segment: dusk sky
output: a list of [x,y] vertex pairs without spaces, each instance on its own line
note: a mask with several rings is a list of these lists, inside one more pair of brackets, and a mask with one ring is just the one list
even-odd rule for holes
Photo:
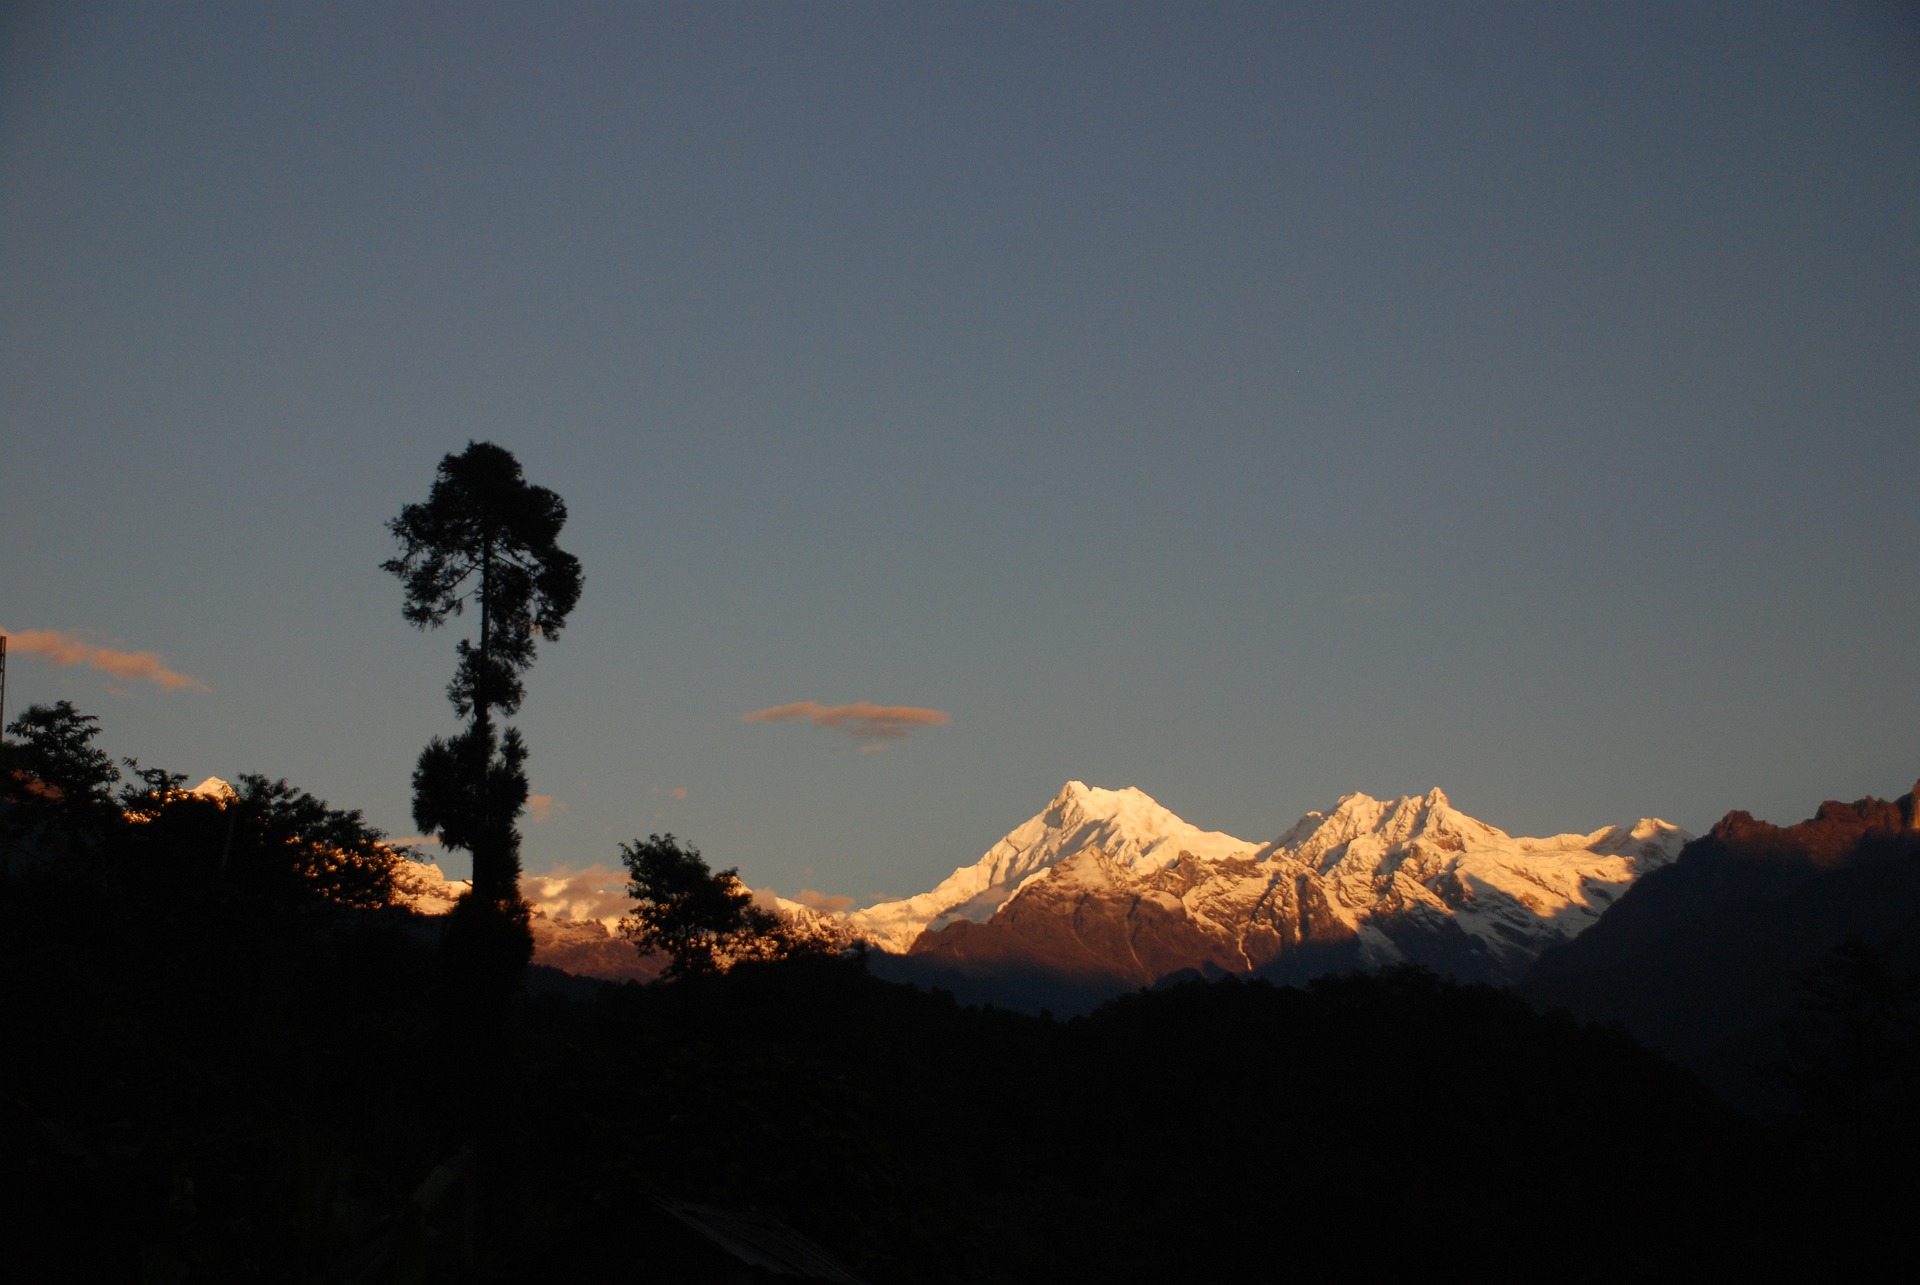
[[489,439],[565,499],[585,592],[560,639],[541,645],[521,715],[540,812],[524,824],[528,871],[618,864],[617,843],[669,829],[758,886],[872,898],[923,891],[1042,807],[1067,779],[1141,788],[1192,823],[1261,842],[1353,790],[1384,797],[1442,787],[1462,810],[1519,835],[1588,830],[1653,814],[1698,831],[1733,807],[1790,823],[1827,798],[1906,791],[1920,757],[1920,19],[1896,4],[180,5],[9,7],[0,38],[0,630],[14,637],[5,714],[64,697],[102,720],[101,746],[193,777],[264,772],[410,836],[410,770],[423,743],[458,726],[444,696],[462,621],[428,634],[404,623],[386,521],[426,494],[441,456]]

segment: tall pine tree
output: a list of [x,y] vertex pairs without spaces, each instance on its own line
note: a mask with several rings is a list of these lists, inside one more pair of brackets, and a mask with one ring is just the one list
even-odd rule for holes
[[536,639],[555,639],[577,603],[583,582],[579,561],[555,543],[567,517],[565,504],[552,490],[528,484],[514,455],[493,443],[471,441],[464,452],[443,457],[427,501],[408,505],[388,525],[402,552],[382,565],[405,584],[404,617],[419,629],[435,629],[473,605],[479,615],[477,637],[458,641],[459,662],[447,696],[467,727],[450,738],[434,737],[419,757],[413,776],[415,821],[423,831],[472,856],[473,884],[465,915],[497,922],[503,915],[518,925],[513,935],[530,951],[518,889],[520,837],[516,823],[528,797],[525,745],[516,728],[495,726],[518,709],[525,695],[522,676],[534,660]]

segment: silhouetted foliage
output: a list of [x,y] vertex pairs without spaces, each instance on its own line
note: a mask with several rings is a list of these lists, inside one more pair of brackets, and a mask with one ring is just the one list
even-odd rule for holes
[[139,863],[146,877],[201,883],[215,881],[257,892],[289,905],[321,904],[370,910],[393,904],[393,868],[405,858],[404,851],[387,843],[383,832],[367,824],[359,810],[341,810],[283,780],[243,773],[232,795],[199,794],[181,789],[184,775],[143,768],[128,760],[142,786],[122,788],[121,802],[128,825],[124,851]]
[[237,835],[229,866],[245,877],[251,865],[264,886],[282,885],[292,892],[310,895],[340,905],[372,910],[390,904],[393,892],[393,867],[403,857],[384,842],[384,833],[364,823],[361,812],[332,809],[325,801],[290,786],[284,779],[272,780],[257,774],[242,774],[237,784],[237,798],[226,806],[237,813]]
[[473,853],[485,846],[489,835],[502,836],[516,854],[519,841],[513,823],[525,806],[530,789],[524,768],[528,753],[517,729],[509,727],[497,742],[491,725],[472,727],[449,738],[434,737],[418,759],[413,776],[415,820],[427,834],[438,832],[443,845]]
[[1911,1076],[1920,1065],[1920,978],[1896,964],[1893,947],[1878,947],[1853,935],[1796,977],[1804,991],[1798,1022],[1793,1023],[1791,1044],[1800,1070],[1811,1078],[1821,1096],[1838,1087],[1855,1094],[1885,1096],[1889,1077]]
[[119,805],[123,812],[138,815],[149,811],[182,792],[187,777],[186,773],[174,773],[158,768],[142,768],[136,759],[129,757],[122,760],[128,775],[134,779],[122,786],[118,796]]
[[91,744],[100,731],[96,716],[82,714],[66,699],[50,705],[34,704],[5,729],[13,739],[0,744],[0,839],[37,840],[68,848],[81,847],[95,841],[120,818],[111,789],[121,776],[110,755]]
[[241,775],[238,790],[226,798],[183,790],[186,775],[123,759],[129,778],[115,794],[110,787],[123,776],[108,754],[91,743],[100,733],[97,719],[62,701],[52,706],[33,706],[8,729],[22,739],[6,744],[7,827],[87,845],[124,859],[138,878],[193,883],[212,878],[257,889],[292,903],[319,902],[370,910],[391,904],[393,867],[404,856],[356,811],[340,810],[286,782],[255,774]]
[[1874,942],[1852,934],[1796,974],[1800,1001],[1796,1013],[1782,1024],[1778,1056],[1755,1067],[1760,1084],[1786,1090],[1785,1109],[1771,1113],[1781,1151],[1799,1167],[1794,1184],[1805,1193],[1805,1216],[1830,1229],[1836,1252],[1825,1270],[1835,1279],[1869,1279],[1883,1271],[1875,1245],[1887,1228],[1910,1220],[1912,1156],[1920,1145],[1920,971],[1916,971],[1916,954],[1897,936]]
[[527,484],[513,454],[492,443],[470,442],[464,453],[443,457],[426,503],[408,505],[388,524],[403,553],[382,566],[403,580],[406,590],[405,617],[418,628],[437,628],[472,602],[482,617],[477,644],[464,639],[457,645],[461,663],[448,693],[458,713],[486,718],[493,709],[511,715],[525,695],[520,677],[535,657],[535,637],[556,639],[582,590],[579,561],[555,543],[568,514],[564,502],[552,490]]
[[533,957],[533,941],[528,922],[531,909],[519,898],[499,908],[467,895],[456,902],[443,930],[442,951],[461,983],[457,991],[465,1000],[485,1005],[513,984]]
[[1763,1076],[1788,1088],[1804,1118],[1812,1122],[1827,1152],[1908,1151],[1920,1126],[1920,979],[1900,957],[1898,940],[1880,946],[1851,935],[1796,976],[1802,995],[1797,1015],[1785,1024],[1783,1058],[1761,1069]]
[[643,953],[664,952],[671,960],[663,979],[710,975],[743,960],[775,958],[830,949],[828,938],[794,928],[784,917],[753,904],[752,895],[739,878],[735,867],[712,873],[696,847],[682,843],[669,833],[621,845],[621,858],[631,877],[627,890],[636,906],[621,922],[621,932]]
[[[528,484],[514,455],[493,443],[471,442],[463,453],[442,458],[427,502],[407,505],[387,526],[400,545],[401,554],[382,565],[405,584],[404,616],[419,629],[437,628],[472,604],[480,614],[477,638],[458,642],[459,664],[447,692],[457,714],[470,721],[464,732],[445,740],[435,737],[421,754],[414,774],[415,822],[473,857],[473,901],[497,908],[509,926],[526,922],[517,887],[519,835],[514,823],[526,801],[525,746],[514,728],[497,735],[493,717],[516,712],[525,694],[521,676],[534,660],[536,638],[556,638],[582,592],[579,561],[556,545],[567,509],[555,492]],[[497,935],[487,931],[467,942],[474,948]]]

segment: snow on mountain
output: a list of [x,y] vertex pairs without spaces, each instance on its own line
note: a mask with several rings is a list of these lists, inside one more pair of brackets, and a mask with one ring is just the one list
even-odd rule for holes
[[853,911],[848,917],[849,927],[877,947],[903,954],[921,934],[960,921],[982,922],[991,917],[1028,881],[1082,850],[1097,848],[1111,861],[1140,872],[1164,868],[1184,852],[1207,859],[1252,851],[1256,845],[1220,832],[1204,831],[1185,822],[1136,788],[1108,791],[1070,780],[1045,810],[1005,836],[972,865],[961,867],[930,892]]
[[1188,825],[1138,790],[1104,791],[1072,781],[1046,810],[927,894],[854,912],[849,925],[880,947],[967,968],[1019,967],[1109,976],[1138,986],[1185,968],[1292,976],[1335,968],[1414,961],[1466,978],[1510,983],[1546,946],[1572,937],[1592,923],[1635,878],[1672,860],[1689,836],[1658,819],[1547,838],[1517,838],[1455,810],[1441,791],[1389,801],[1348,794],[1330,813],[1312,812],[1263,848]]
[[471,881],[447,879],[439,866],[429,862],[404,860],[393,863],[394,902],[418,914],[434,916],[450,913],[455,902],[471,888]]
[[1637,877],[1671,861],[1691,835],[1652,817],[1583,834],[1519,839],[1454,809],[1443,792],[1436,788],[1424,796],[1385,801],[1357,793],[1343,797],[1331,814],[1311,812],[1258,854],[1258,860],[1325,882],[1331,911],[1355,933],[1374,916],[1448,917],[1502,959],[1523,965],[1554,941],[1567,940],[1592,924]]

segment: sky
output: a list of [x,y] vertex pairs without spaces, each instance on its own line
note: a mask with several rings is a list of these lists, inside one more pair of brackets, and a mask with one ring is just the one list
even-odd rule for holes
[[1518,835],[1590,830],[1654,814],[1698,832],[1736,807],[1785,824],[1832,798],[1904,792],[1919,774],[1920,18],[1903,4],[383,4],[10,6],[0,21],[0,630],[12,636],[6,714],[62,698],[99,717],[103,748],[198,778],[263,772],[408,837],[414,757],[458,725],[444,698],[461,621],[424,633],[405,624],[387,524],[469,440],[498,442],[569,506],[561,543],[584,567],[581,603],[527,674],[530,874],[618,865],[620,843],[670,830],[757,886],[874,899],[923,891],[1043,807],[1068,779],[1144,790],[1190,822],[1261,843],[1351,791],[1391,797],[1442,786],[1458,808]]

